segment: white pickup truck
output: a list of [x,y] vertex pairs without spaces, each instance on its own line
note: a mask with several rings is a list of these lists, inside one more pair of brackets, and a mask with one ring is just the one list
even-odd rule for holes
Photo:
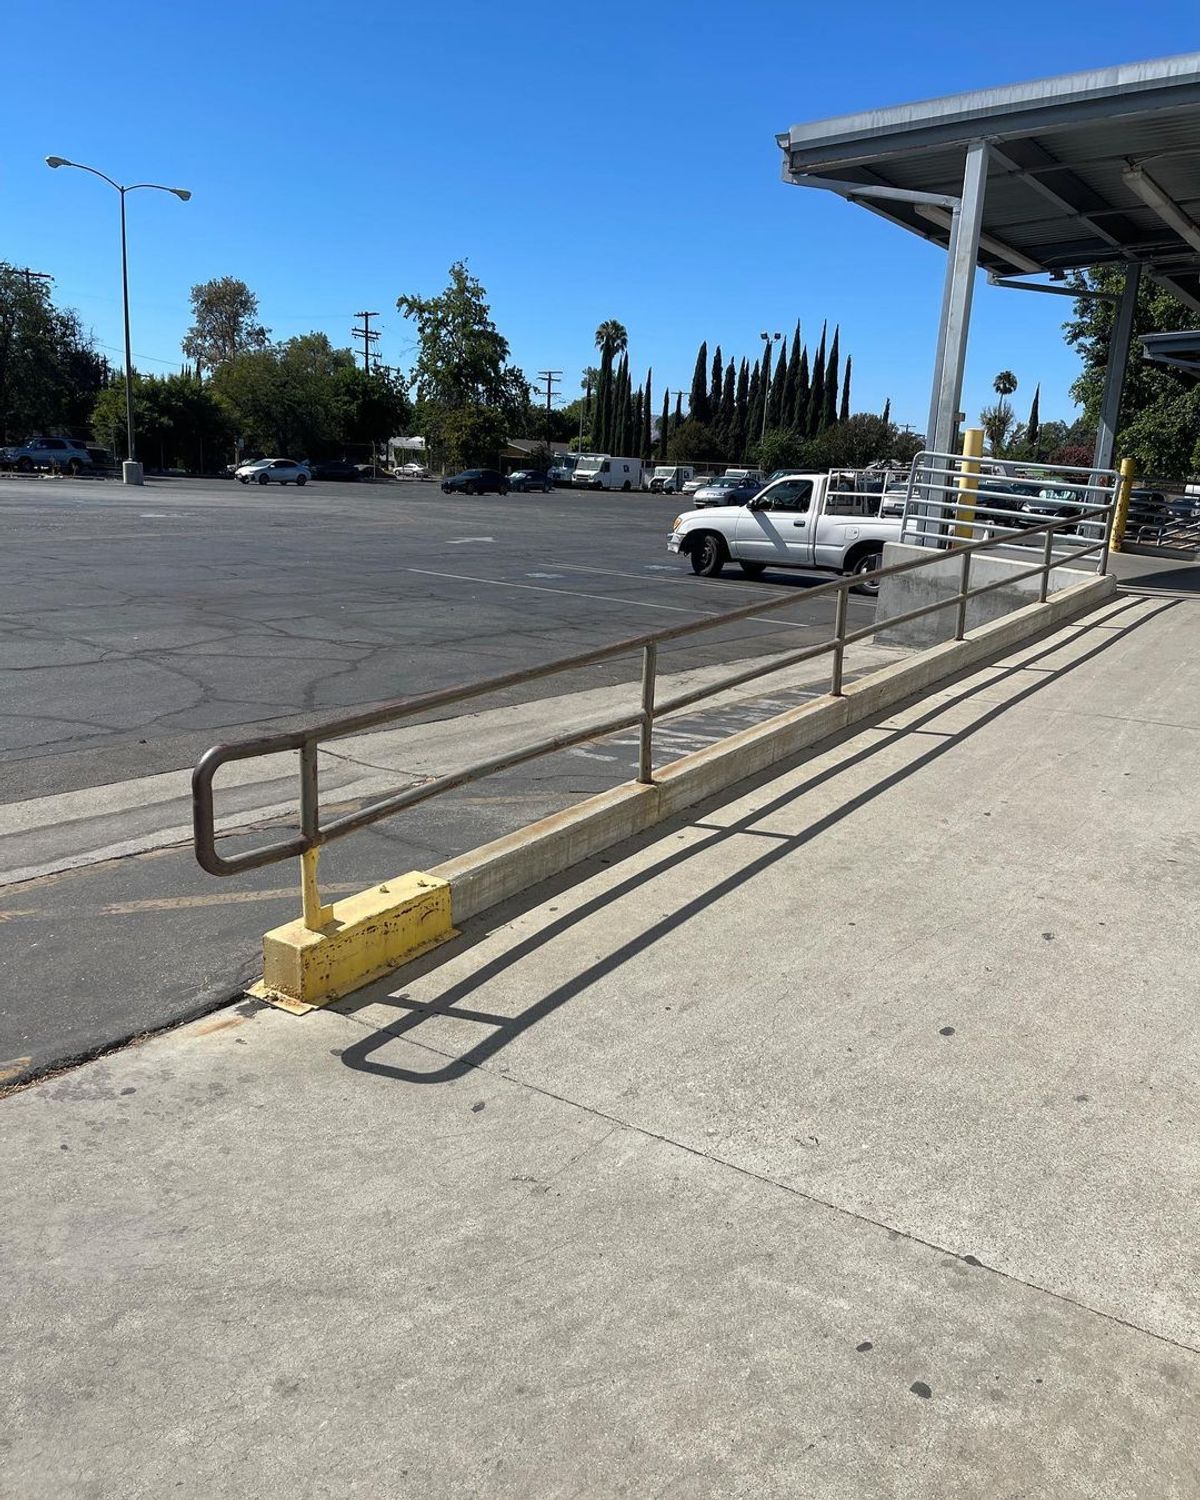
[[[869,573],[881,567],[884,542],[900,540],[901,516],[879,516],[881,493],[857,488],[856,475],[838,474],[793,474],[772,482],[745,504],[688,511],[675,518],[668,541],[669,551],[686,554],[696,575],[717,576],[728,561],[736,561],[746,575],[756,577],[769,567],[833,571],[841,573]],[[878,592],[878,581],[860,585],[859,592],[873,595]]]

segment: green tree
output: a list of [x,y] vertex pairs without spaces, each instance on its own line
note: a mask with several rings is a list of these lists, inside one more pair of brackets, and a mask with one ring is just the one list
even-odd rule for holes
[[994,391],[1002,398],[1014,393],[1018,386],[1018,380],[1012,371],[1006,369],[1001,371],[994,377],[993,384]]
[[[190,374],[176,374],[163,377],[135,375],[133,383],[137,423],[136,438],[139,455],[148,467],[183,468],[193,473],[214,472],[231,452],[233,428],[228,412],[209,387]],[[116,457],[126,457],[125,391],[123,378],[113,381],[97,395],[91,414],[91,427],[98,440],[112,447]]]
[[183,353],[196,362],[198,368],[211,372],[240,355],[267,347],[269,331],[258,322],[258,299],[245,282],[235,277],[225,276],[194,285],[190,293],[193,321],[182,342]]
[[[1132,356],[1128,364],[1116,441],[1116,454],[1135,458],[1145,475],[1159,480],[1184,479],[1200,471],[1200,386],[1166,368]],[[1064,326],[1066,340],[1080,356],[1084,367],[1071,388],[1071,396],[1083,407],[1083,415],[1057,453],[1047,440],[1044,444],[1053,461],[1067,462],[1060,454],[1067,449],[1078,450],[1093,441],[1101,406],[1108,349],[1117,310],[1113,300],[1081,299],[1074,304],[1074,315]],[[1133,346],[1136,350],[1140,334],[1179,331],[1196,326],[1196,314],[1180,304],[1167,289],[1143,275],[1135,308]],[[1124,284],[1123,268],[1112,266],[1076,274],[1070,279],[1076,289],[1119,294]]]
[[787,376],[781,418],[781,425],[786,427],[796,425],[795,418],[802,346],[800,336],[800,323],[797,321],[793,335],[787,366]]
[[790,410],[789,425],[799,432],[806,432],[811,390],[808,350],[806,346],[801,346],[799,365],[795,378],[793,404]]
[[689,405],[689,418],[705,425],[709,422],[711,414],[709,408],[707,343],[703,340],[698,351],[692,381]]
[[734,415],[729,434],[729,453],[736,460],[740,460],[744,455],[749,411],[749,367],[747,359],[743,357],[739,367],[734,399]]
[[736,429],[735,413],[736,409],[736,380],[734,362],[730,358],[724,374],[721,397],[715,424],[728,455],[734,457],[734,441]]
[[813,364],[808,410],[804,430],[807,435],[814,436],[820,429],[823,423],[825,407],[826,329],[827,325],[823,324],[820,342]]
[[711,374],[708,399],[710,420],[715,421],[719,408],[722,394],[723,360],[721,348],[717,345],[712,359]]
[[805,466],[806,441],[793,429],[768,428],[766,434],[752,443],[750,451],[757,466],[765,473],[784,468]]
[[1036,459],[1040,446],[1040,423],[1039,419],[1040,395],[1040,382],[1036,386],[1024,435],[1024,441],[1032,451],[1032,455]]
[[821,426],[831,426],[837,421],[838,384],[839,380],[839,349],[840,327],[836,326],[829,352],[824,375],[822,418]]
[[216,398],[222,403],[245,446],[284,456],[309,457],[335,452],[342,439],[349,391],[356,389],[342,382],[355,365],[349,349],[335,349],[325,334],[314,332],[294,337],[282,344],[237,356],[216,370],[209,384]]
[[761,374],[761,360],[756,360],[752,366],[748,384],[745,435],[745,446],[747,451],[751,444],[759,439],[763,430],[762,409],[763,392]]
[[338,368],[333,374],[335,408],[341,443],[358,449],[368,445],[378,446],[392,437],[405,433],[412,423],[413,409],[407,393],[398,380],[376,368],[368,373],[355,365]]
[[97,396],[108,378],[107,362],[95,350],[73,311],[56,307],[46,283],[28,279],[10,267],[0,264],[0,439],[17,442],[47,429],[66,428],[81,435]]
[[845,367],[840,409],[838,420],[842,423],[848,422],[850,415],[850,401],[852,362],[852,356],[847,356]]
[[659,438],[659,461],[666,461],[668,447],[670,436],[670,390],[664,390],[662,415],[660,419]]
[[653,457],[652,434],[653,402],[652,375],[652,367],[647,373],[643,396],[640,455],[644,463],[650,463]]
[[708,424],[700,422],[689,416],[672,434],[668,447],[668,459],[672,462],[713,462],[723,457],[722,446],[719,434]]
[[768,427],[787,427],[787,420],[785,399],[788,377],[787,345],[781,343],[779,357],[771,382],[770,401],[768,420]]
[[509,345],[493,323],[483,287],[460,261],[451,265],[448,285],[440,295],[430,298],[404,294],[396,300],[399,311],[416,324],[419,353],[410,377],[417,396],[416,421],[440,460],[450,469],[496,460],[511,428],[529,404],[531,389],[521,371],[508,364]]
[[984,407],[980,413],[980,422],[988,441],[991,454],[995,456],[1001,456],[1005,453],[1015,425],[1015,414],[1010,403],[1002,398],[995,403]]

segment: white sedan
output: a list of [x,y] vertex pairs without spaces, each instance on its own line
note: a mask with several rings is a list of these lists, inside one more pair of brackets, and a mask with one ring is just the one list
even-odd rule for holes
[[234,473],[239,482],[246,484],[254,481],[263,486],[271,483],[305,485],[310,477],[308,466],[286,458],[265,458],[239,466]]

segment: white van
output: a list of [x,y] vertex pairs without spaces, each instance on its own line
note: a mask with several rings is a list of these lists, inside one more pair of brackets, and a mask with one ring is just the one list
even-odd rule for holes
[[575,487],[629,491],[642,486],[642,464],[640,459],[605,455],[583,455],[579,460],[574,471],[572,482]]

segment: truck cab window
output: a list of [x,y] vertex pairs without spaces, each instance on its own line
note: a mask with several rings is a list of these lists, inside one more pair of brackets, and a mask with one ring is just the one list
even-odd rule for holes
[[771,491],[763,508],[773,511],[781,511],[802,513],[808,510],[811,502],[813,486],[810,480],[789,481],[776,485]]

